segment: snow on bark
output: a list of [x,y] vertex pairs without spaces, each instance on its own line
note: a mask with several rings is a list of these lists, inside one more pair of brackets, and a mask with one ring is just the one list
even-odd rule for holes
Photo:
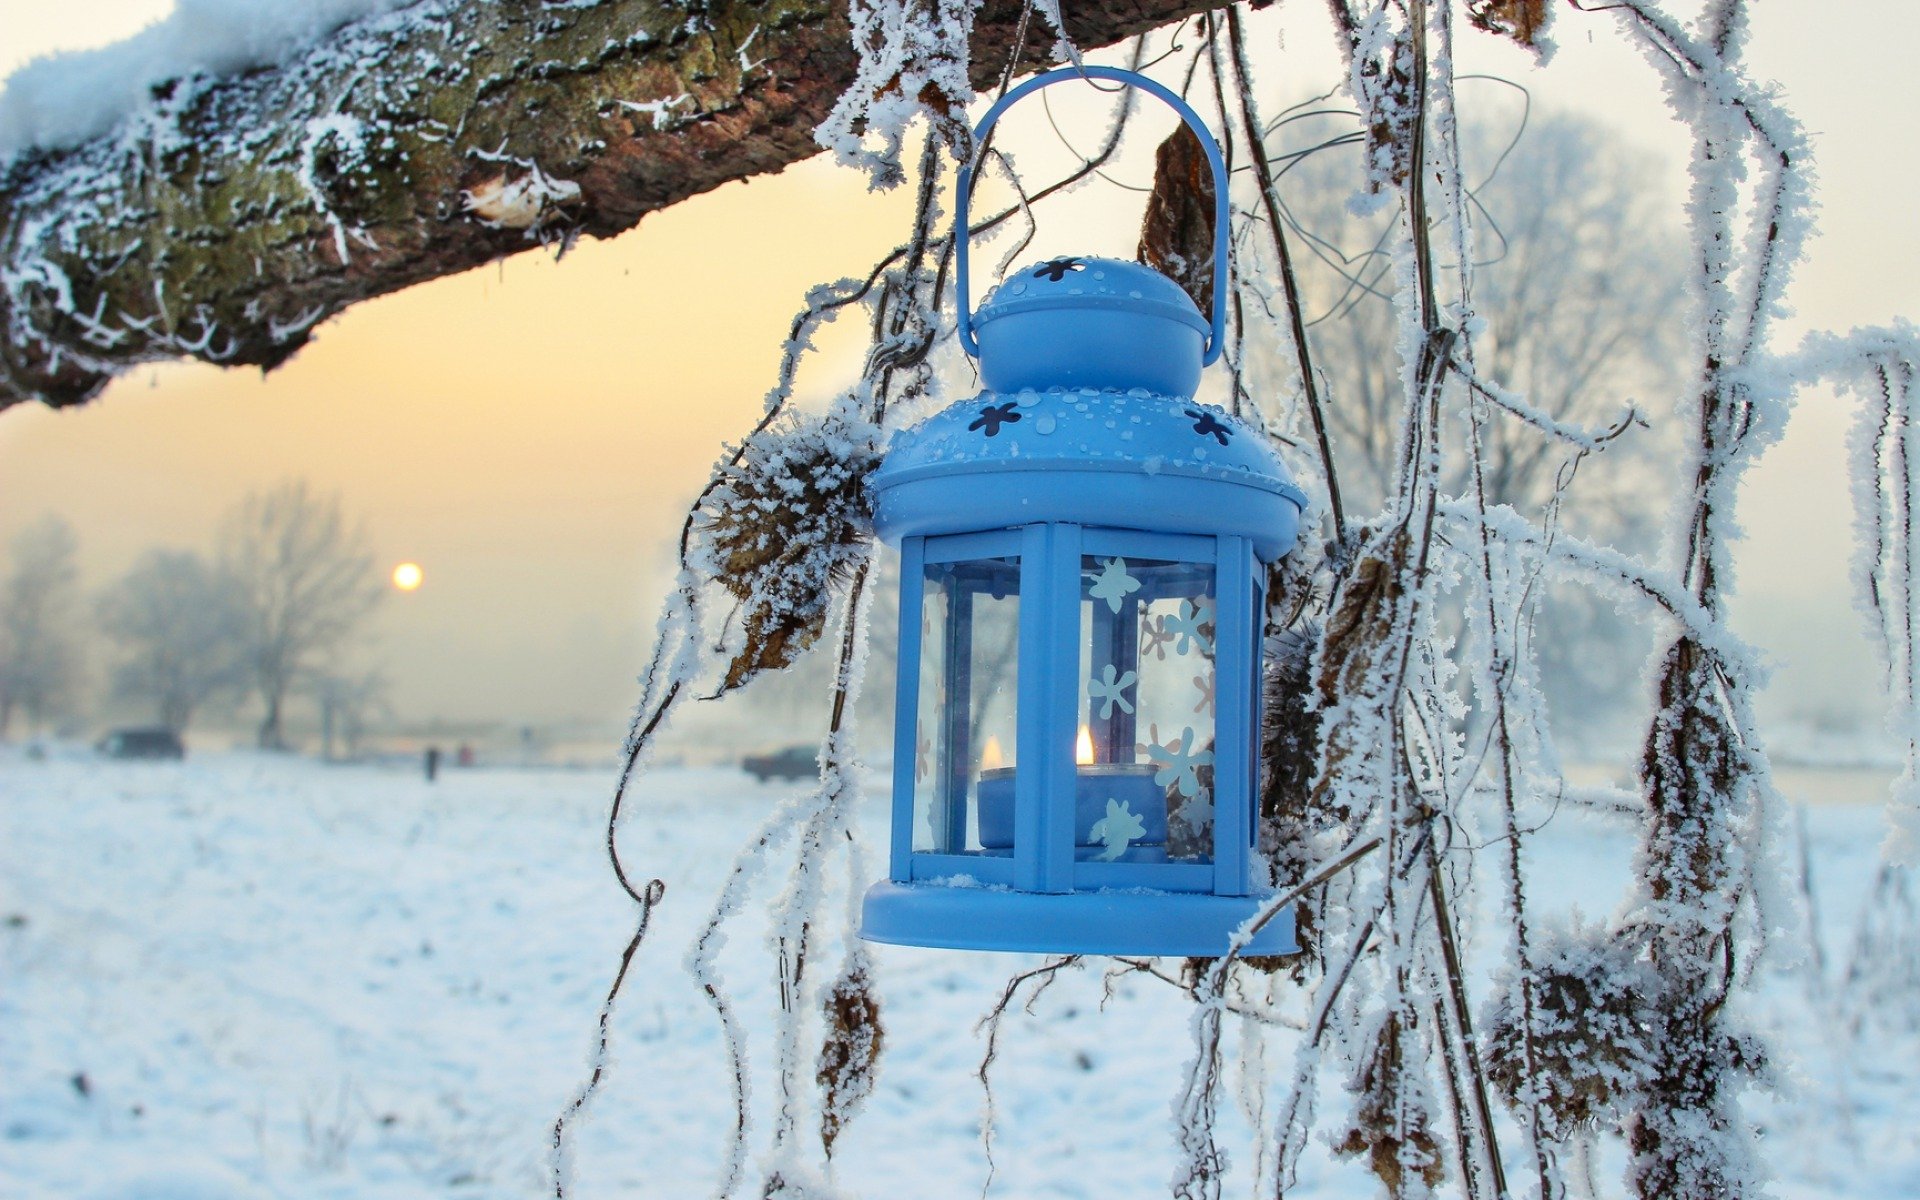
[[64,149],[100,135],[124,118],[150,104],[155,86],[197,76],[213,82],[257,68],[277,66],[350,22],[410,5],[415,0],[308,0],[294,5],[261,5],[245,0],[177,0],[172,12],[127,40],[100,48],[61,53],[35,59],[8,76],[0,90],[0,161],[32,149]]

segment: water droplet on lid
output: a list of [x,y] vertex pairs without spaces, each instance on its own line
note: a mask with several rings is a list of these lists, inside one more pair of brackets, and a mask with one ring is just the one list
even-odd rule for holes
[[1041,413],[1036,418],[1034,424],[1034,431],[1040,435],[1050,435],[1056,430],[1056,418],[1050,413]]
[[1092,273],[1092,277],[1096,280],[1103,280],[1105,277],[1104,271],[1097,270]]
[[1030,408],[1038,405],[1044,397],[1030,388],[1023,388],[1015,398],[1016,405],[1023,408]]
[[1083,294],[1083,288],[1075,286],[1068,289],[1069,295],[1079,295]]
[[1143,294],[1139,290],[1136,289],[1130,290],[1129,294],[1130,298],[1137,299],[1143,298]]
[[1024,293],[1027,286],[1024,282],[1017,282],[1012,286],[1012,291],[1016,294]]
[[1129,429],[1120,432],[1120,438],[1124,441],[1130,441],[1133,437],[1133,431]]
[[1192,448],[1192,456],[1197,459],[1203,460],[1208,457],[1208,453],[1205,447],[1199,447],[1197,446]]

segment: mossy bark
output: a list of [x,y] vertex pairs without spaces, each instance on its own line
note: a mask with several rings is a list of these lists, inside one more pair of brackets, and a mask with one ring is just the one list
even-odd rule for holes
[[[399,12],[348,26],[287,65],[217,81],[191,76],[156,89],[154,104],[80,147],[25,153],[0,170],[0,407],[32,398],[57,406],[85,401],[133,364],[182,358],[271,369],[299,350],[316,324],[356,302],[564,238],[619,234],[650,213],[739,178],[775,171],[818,151],[811,132],[854,76],[857,59],[844,4],[833,0],[608,0],[590,7],[549,7],[535,0],[429,0]],[[1070,31],[1081,46],[1103,45],[1212,6],[1206,0],[1095,0],[1068,6]],[[972,62],[976,85],[991,85],[1013,51],[1023,9],[1019,0],[986,0],[976,22]],[[1019,58],[1040,66],[1053,37],[1036,15]]]

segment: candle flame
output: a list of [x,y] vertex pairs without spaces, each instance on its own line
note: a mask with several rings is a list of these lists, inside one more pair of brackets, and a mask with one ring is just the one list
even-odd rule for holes
[[984,771],[998,769],[1003,766],[1003,754],[998,738],[989,734],[983,746],[980,757],[980,770]]
[[1094,761],[1094,751],[1093,744],[1088,726],[1083,724],[1079,728],[1075,746],[1075,762],[1079,765],[1091,765]]

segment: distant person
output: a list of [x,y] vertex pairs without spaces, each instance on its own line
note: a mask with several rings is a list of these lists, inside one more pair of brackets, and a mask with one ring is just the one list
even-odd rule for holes
[[457,765],[462,768],[469,768],[474,765],[475,755],[472,748],[469,744],[463,743],[458,747],[456,758]]
[[437,775],[441,753],[437,745],[427,747],[424,757],[424,770],[426,781],[430,783],[434,782]]

